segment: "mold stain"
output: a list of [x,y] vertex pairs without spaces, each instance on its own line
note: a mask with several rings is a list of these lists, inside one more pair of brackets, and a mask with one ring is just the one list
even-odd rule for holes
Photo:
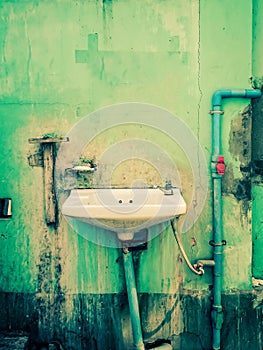
[[52,296],[52,283],[51,285],[52,277],[52,243],[50,237],[49,230],[47,230],[42,234],[41,244],[41,248],[39,257],[38,270],[38,292],[36,296],[36,304],[39,311],[38,326],[39,332],[38,330],[39,335],[34,335],[40,339],[48,339],[50,336],[50,331],[52,324]]
[[235,116],[231,123],[231,126],[229,138],[229,150],[234,160],[240,162],[239,168],[241,176],[240,178],[235,178],[233,164],[229,163],[226,168],[226,172],[222,182],[222,190],[224,194],[233,195],[241,205],[241,216],[247,216],[250,209],[251,193],[251,138],[252,118],[251,120],[252,110],[250,104],[242,113]]
[[251,132],[252,122],[251,124],[252,119],[251,118],[252,114],[251,105],[244,110],[242,114],[238,114],[233,120],[231,124],[230,139],[229,146],[229,150],[235,159],[240,161],[242,167],[250,165],[251,155]]
[[38,268],[38,288],[34,307],[38,310],[38,333],[32,332],[31,336],[34,344],[36,339],[40,341],[46,341],[48,342],[53,341],[57,331],[51,332],[54,324],[59,324],[65,321],[63,317],[63,311],[65,308],[65,295],[61,285],[61,280],[63,272],[63,263],[62,238],[60,232],[56,229],[51,227],[43,232],[40,243],[40,250]]

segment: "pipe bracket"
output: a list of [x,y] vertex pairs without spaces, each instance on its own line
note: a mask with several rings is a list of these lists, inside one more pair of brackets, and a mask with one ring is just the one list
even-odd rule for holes
[[221,305],[213,305],[212,308],[212,314],[213,328],[220,330],[222,328],[223,320],[224,322],[223,313],[223,309]]
[[214,240],[210,240],[209,243],[209,245],[214,247],[219,246],[225,246],[227,244],[226,240],[222,240],[220,243],[215,243],[215,241]]
[[223,115],[224,113],[224,111],[218,110],[210,110],[209,114],[213,115],[214,114],[219,114]]

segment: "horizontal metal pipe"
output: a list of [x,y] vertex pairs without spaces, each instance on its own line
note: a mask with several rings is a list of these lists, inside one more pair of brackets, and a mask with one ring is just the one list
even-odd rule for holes
[[212,105],[215,106],[221,106],[222,104],[222,99],[225,98],[247,98],[251,99],[253,98],[257,98],[261,96],[261,91],[257,89],[244,89],[238,90],[224,89],[222,90],[218,90],[213,94],[212,101]]
[[196,266],[205,266],[210,267],[208,266],[212,267],[215,266],[215,261],[211,259],[209,260],[198,260],[196,264],[198,265]]

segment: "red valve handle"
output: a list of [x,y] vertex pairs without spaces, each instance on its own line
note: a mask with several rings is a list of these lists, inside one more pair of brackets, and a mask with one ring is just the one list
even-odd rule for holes
[[216,167],[216,170],[219,175],[224,175],[226,166],[224,162],[224,156],[220,156],[222,155],[218,156]]

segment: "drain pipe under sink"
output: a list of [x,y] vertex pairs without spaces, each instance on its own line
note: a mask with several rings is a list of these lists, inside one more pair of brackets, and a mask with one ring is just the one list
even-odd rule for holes
[[128,295],[128,302],[129,304],[131,321],[133,337],[134,347],[136,349],[145,350],[142,334],[141,324],[140,317],[138,300],[136,284],[134,272],[133,259],[132,254],[128,248],[123,248],[123,257],[125,276],[127,293]]
[[[133,338],[133,344],[135,349],[145,350],[145,346],[143,340],[139,308],[138,298],[135,278],[134,271],[133,259],[131,250],[129,251],[128,247],[123,247],[123,259],[125,275],[126,285],[127,290],[131,321]],[[158,350],[172,350],[171,344],[164,343],[159,346],[152,348]]]
[[222,107],[222,100],[225,98],[249,98],[247,99],[258,98],[262,95],[260,90],[247,89],[249,90],[218,90],[213,94],[212,101],[212,109],[210,113],[212,117],[212,148],[211,171],[213,186],[213,240],[209,242],[213,247],[213,254],[214,264],[212,264],[213,268],[214,281],[213,292],[212,320],[213,334],[213,350],[220,350],[220,338],[223,319],[223,313],[221,301],[222,293],[222,272],[223,274],[222,262],[223,246],[227,242],[223,240],[222,223],[222,193],[221,184],[225,169],[224,158],[221,154],[221,118],[224,113]]

